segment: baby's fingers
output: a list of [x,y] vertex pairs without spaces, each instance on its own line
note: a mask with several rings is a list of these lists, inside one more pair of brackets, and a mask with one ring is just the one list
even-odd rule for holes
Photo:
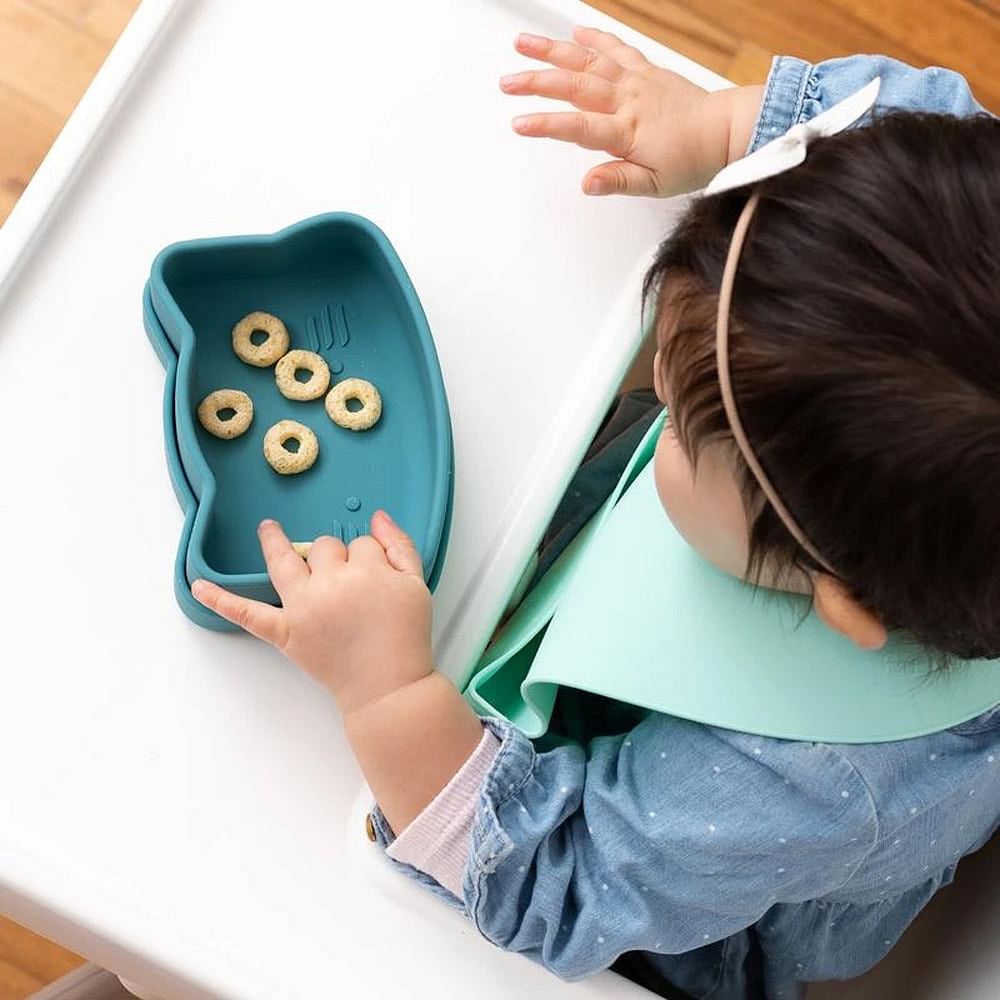
[[279,524],[275,521],[268,519],[261,522],[258,528],[258,536],[270,578],[280,597],[285,601],[296,587],[308,581],[310,574],[306,564],[296,552]]
[[619,158],[627,158],[631,141],[626,124],[613,116],[588,112],[566,112],[533,114],[516,118],[513,123],[514,130],[522,135],[530,137],[546,137],[574,143],[584,148],[605,151]]
[[608,195],[615,194],[649,196],[656,196],[658,192],[658,184],[656,174],[648,168],[635,163],[618,160],[599,165],[588,172],[583,183],[583,191],[590,195]]
[[616,81],[624,75],[625,70],[612,59],[594,50],[570,42],[558,41],[545,37],[522,32],[516,39],[515,48],[521,54],[538,60],[548,62],[554,66],[571,71],[592,73],[611,81]]
[[648,64],[648,59],[637,49],[628,45],[614,34],[589,27],[576,27],[573,32],[575,40],[582,45],[594,50],[600,55],[611,60],[616,64],[627,69],[640,69]]
[[279,647],[285,642],[285,625],[282,611],[272,606],[235,595],[206,580],[197,580],[192,586],[192,594],[198,601],[221,617],[245,630],[256,637]]
[[384,549],[388,562],[397,570],[423,579],[423,570],[422,559],[412,540],[384,511],[378,511],[372,519],[372,535]]
[[612,83],[595,75],[558,69],[538,71],[528,71],[500,78],[500,87],[506,94],[538,96],[563,100],[582,110],[611,113],[617,109],[618,101],[616,89]]

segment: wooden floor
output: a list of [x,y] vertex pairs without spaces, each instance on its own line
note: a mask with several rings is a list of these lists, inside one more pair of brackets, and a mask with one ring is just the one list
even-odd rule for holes
[[[812,60],[856,52],[882,52],[919,65],[938,64],[959,70],[968,77],[982,103],[1000,110],[1000,0],[830,0],[808,3],[801,0],[592,0],[592,4],[740,84],[764,80],[772,53],[790,53]],[[136,5],[135,0],[0,0],[0,222],[5,218]],[[0,1000],[20,1000],[73,967],[80,959],[0,918]]]
[[982,103],[1000,111],[1000,0],[755,0],[590,0],[591,4],[740,84],[763,81],[773,53],[793,54],[811,61],[860,52],[883,53],[920,66],[940,64],[964,73]]
[[18,925],[0,918],[0,1000],[21,1000],[72,970],[83,961],[79,957],[29,932]]

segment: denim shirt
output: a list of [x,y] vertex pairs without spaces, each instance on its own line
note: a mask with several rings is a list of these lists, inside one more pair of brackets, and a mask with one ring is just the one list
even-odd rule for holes
[[[751,995],[745,972],[751,946],[763,956],[763,994],[776,1000],[798,996],[802,982],[854,977],[881,959],[938,889],[950,882],[960,858],[986,843],[1000,819],[1000,706],[968,723],[930,736],[882,744],[839,745],[777,740],[716,728],[655,713],[639,714],[625,731],[543,749],[502,719],[483,720],[502,742],[478,798],[461,901],[420,871],[391,862],[466,913],[481,935],[503,949],[522,953],[566,980],[577,980],[609,967],[622,953],[641,951],[658,972],[692,997],[737,1000]],[[787,56],[775,59],[749,150],[808,120],[878,75],[883,79],[878,106],[969,115],[981,111],[962,76],[941,68],[918,70],[885,57],[859,56],[811,64]],[[372,816],[379,844],[392,843],[393,833],[377,807]]]

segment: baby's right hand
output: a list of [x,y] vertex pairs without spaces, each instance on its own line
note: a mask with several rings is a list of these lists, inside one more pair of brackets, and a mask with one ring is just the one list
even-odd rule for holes
[[519,53],[551,64],[557,68],[523,72],[501,78],[501,90],[510,95],[533,95],[564,100],[576,107],[578,112],[538,113],[515,118],[513,128],[522,136],[554,138],[609,153],[616,158],[591,169],[584,178],[583,191],[593,195],[616,194],[666,196],[698,189],[727,161],[729,152],[729,121],[715,121],[719,114],[707,92],[676,73],[654,66],[640,52],[613,35],[594,28],[574,28],[574,43],[527,34],[519,35],[514,46]]

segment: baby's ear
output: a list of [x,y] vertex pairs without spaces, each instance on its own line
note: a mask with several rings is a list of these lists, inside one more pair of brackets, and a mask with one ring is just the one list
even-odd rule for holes
[[866,609],[853,598],[843,583],[832,576],[818,573],[813,580],[813,596],[816,613],[829,628],[843,635],[862,649],[871,650],[881,649],[887,642],[888,634],[885,625],[871,612]]
[[666,405],[666,398],[662,381],[661,368],[661,353],[658,348],[654,355],[653,364],[653,380],[655,393],[660,402]]

